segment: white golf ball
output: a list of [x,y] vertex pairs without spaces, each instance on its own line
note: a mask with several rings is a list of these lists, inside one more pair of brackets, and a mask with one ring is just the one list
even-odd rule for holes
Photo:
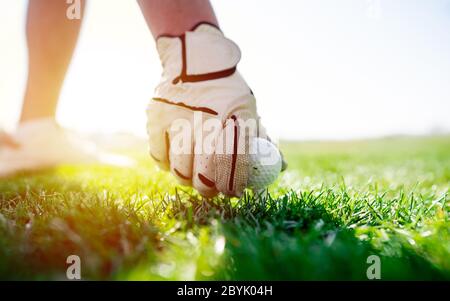
[[260,137],[254,138],[250,141],[250,158],[249,173],[248,186],[256,190],[264,189],[265,188],[276,180],[281,171],[282,165],[282,158],[280,153],[276,146],[269,141]]

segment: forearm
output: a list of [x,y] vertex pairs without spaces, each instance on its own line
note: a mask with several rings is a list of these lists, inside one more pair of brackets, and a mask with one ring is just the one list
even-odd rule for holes
[[140,6],[147,23],[155,39],[162,35],[177,36],[181,35],[187,31],[190,30],[198,24],[203,22],[212,24],[218,27],[218,22],[213,9],[209,0],[137,0]]

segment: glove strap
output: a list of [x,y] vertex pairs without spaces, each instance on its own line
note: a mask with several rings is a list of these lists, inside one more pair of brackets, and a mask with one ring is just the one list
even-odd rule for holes
[[181,74],[175,78],[172,82],[174,84],[181,82],[183,83],[188,82],[198,82],[218,79],[230,76],[236,72],[236,66],[228,69],[208,73],[191,75],[187,74],[187,69],[186,46],[186,42],[185,33],[179,37],[181,41],[182,55],[182,65]]

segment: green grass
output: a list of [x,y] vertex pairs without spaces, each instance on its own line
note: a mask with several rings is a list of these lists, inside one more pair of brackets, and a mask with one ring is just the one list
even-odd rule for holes
[[80,255],[83,279],[159,280],[266,279],[366,279],[367,256],[378,255],[381,259],[381,279],[450,279],[450,224],[449,220],[450,136],[423,138],[403,138],[348,142],[283,143],[282,147],[290,168],[271,188],[269,196],[254,196],[248,193],[241,200],[225,198],[203,199],[191,189],[177,185],[173,177],[157,170],[147,158],[138,156],[142,163],[138,168],[125,169],[97,166],[66,166],[0,181],[0,279],[65,279],[67,255]]

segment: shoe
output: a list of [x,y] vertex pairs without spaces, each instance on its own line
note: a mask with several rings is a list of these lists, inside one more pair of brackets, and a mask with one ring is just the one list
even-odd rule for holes
[[8,135],[4,133],[0,134],[0,177],[6,177],[21,171],[27,171],[53,167],[63,164],[88,164],[97,163],[125,167],[134,165],[134,161],[128,157],[107,153],[98,149],[94,143],[83,138],[71,131],[60,127],[52,118],[45,118],[26,122],[20,125],[13,135]]

